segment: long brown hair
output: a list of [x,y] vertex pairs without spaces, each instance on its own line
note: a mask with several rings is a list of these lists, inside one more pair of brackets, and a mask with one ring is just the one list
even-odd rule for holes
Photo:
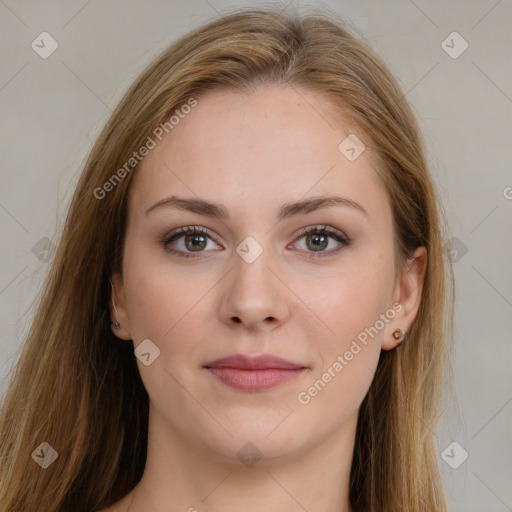
[[[393,211],[396,263],[400,272],[416,247],[426,247],[428,256],[420,310],[401,350],[383,351],[371,386],[360,408],[350,485],[350,500],[354,511],[447,511],[432,434],[438,418],[443,376],[451,341],[454,292],[451,263],[443,250],[442,211],[427,165],[422,138],[414,116],[394,78],[368,46],[349,33],[340,20],[332,23],[322,11],[300,16],[283,14],[271,9],[245,9],[216,19],[183,37],[158,56],[128,90],[98,138],[88,158],[71,202],[63,231],[38,304],[38,308],[5,397],[0,426],[0,500],[2,512],[89,512],[111,505],[127,494],[142,478],[147,452],[148,396],[140,378],[131,343],[118,340],[111,331],[109,309],[111,272],[120,270],[127,216],[127,192],[137,165],[126,166],[134,152],[138,151],[161,123],[166,123],[178,107],[214,88],[248,92],[263,84],[282,84],[309,89],[323,95],[366,135],[381,162],[379,168]],[[32,453],[45,441],[59,454],[46,470],[32,460]]]

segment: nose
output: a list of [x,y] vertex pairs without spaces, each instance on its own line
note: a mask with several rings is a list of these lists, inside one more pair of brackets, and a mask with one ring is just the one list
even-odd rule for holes
[[241,328],[252,330],[265,329],[273,329],[286,322],[289,315],[289,306],[286,299],[287,295],[286,287],[279,277],[279,272],[273,269],[265,251],[254,261],[249,264],[236,254],[234,268],[229,272],[223,285],[223,297],[220,309],[221,320],[232,327],[237,325]]

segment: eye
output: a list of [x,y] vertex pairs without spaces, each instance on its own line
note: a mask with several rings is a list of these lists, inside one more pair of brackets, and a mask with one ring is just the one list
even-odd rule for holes
[[[161,242],[168,252],[185,257],[199,257],[201,254],[193,254],[203,252],[208,246],[208,240],[215,242],[205,229],[195,226],[188,226],[186,227],[181,227],[173,231],[164,237]],[[178,246],[179,246],[178,250],[167,247],[172,243],[178,241],[179,241]]]
[[[197,257],[209,247],[208,242],[211,241],[214,245],[218,245],[208,231],[203,228],[196,226],[188,226],[177,228],[165,236],[160,242],[168,252],[181,257]],[[310,253],[309,257],[321,257],[338,253],[343,247],[351,244],[349,238],[341,232],[327,226],[311,226],[313,227],[302,228],[299,237],[295,239],[295,243],[305,238],[305,249],[300,249]],[[330,239],[335,240],[338,244],[338,248],[326,251],[325,249],[330,246]],[[176,248],[169,248],[173,243]]]
[[[348,237],[341,232],[327,226],[314,226],[301,229],[300,236],[296,239],[296,243],[304,238],[306,248],[304,250],[311,253],[309,257],[322,257],[338,253],[343,247],[352,244]],[[338,248],[326,251],[325,249],[331,245],[329,239],[334,239],[338,244]]]

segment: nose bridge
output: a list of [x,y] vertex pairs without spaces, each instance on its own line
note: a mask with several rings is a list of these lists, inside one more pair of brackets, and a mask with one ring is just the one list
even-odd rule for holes
[[271,250],[264,247],[252,237],[247,237],[237,246],[233,270],[230,274],[229,287],[223,301],[223,320],[240,322],[250,326],[254,326],[270,318],[274,322],[283,320],[286,314],[285,300],[281,283],[276,277],[271,269],[274,265]]
[[235,265],[232,278],[233,279],[232,286],[234,292],[237,293],[239,299],[246,301],[252,297],[254,302],[261,301],[267,296],[265,300],[268,300],[269,296],[275,296],[274,289],[275,283],[272,282],[273,276],[268,267],[271,266],[271,254],[268,248],[263,248],[253,237],[248,237],[236,248]]

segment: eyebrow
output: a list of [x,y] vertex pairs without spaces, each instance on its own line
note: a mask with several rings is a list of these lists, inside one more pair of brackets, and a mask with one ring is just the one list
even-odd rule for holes
[[[278,209],[277,220],[281,220],[301,214],[306,214],[321,209],[337,206],[344,206],[360,212],[368,218],[368,214],[364,207],[351,199],[337,196],[318,196],[295,202],[285,203]],[[223,205],[196,198],[187,198],[172,195],[159,201],[146,210],[146,215],[158,208],[163,207],[174,208],[214,218],[223,219],[228,219],[229,215],[226,209]]]

